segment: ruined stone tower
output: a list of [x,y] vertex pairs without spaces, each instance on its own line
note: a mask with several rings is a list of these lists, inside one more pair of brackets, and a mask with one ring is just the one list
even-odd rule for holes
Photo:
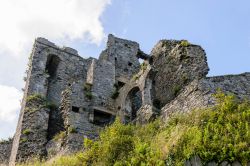
[[[119,116],[124,123],[135,123],[144,124],[160,115],[164,120],[173,112],[187,112],[198,107],[206,107],[215,103],[212,94],[219,88],[226,93],[230,92],[235,94],[240,98],[250,98],[250,74],[246,73],[238,75],[211,77],[206,77],[208,70],[207,60],[204,50],[199,46],[191,44],[186,41],[166,40],[159,41],[153,49],[150,55],[145,54],[140,49],[138,43],[131,41],[122,39],[109,35],[107,43],[107,47],[100,55],[99,59],[91,58],[85,59],[78,55],[77,51],[71,48],[65,47],[61,48],[43,38],[37,38],[34,44],[31,56],[23,100],[17,128],[13,141],[12,146],[4,146],[8,147],[10,155],[9,164],[13,165],[17,162],[22,162],[33,157],[49,157],[59,153],[64,154],[71,153],[81,149],[84,136],[94,140],[98,135],[98,131],[103,127],[113,122],[115,117]],[[9,158],[5,157],[1,162],[7,162]],[[139,59],[143,59],[145,61],[140,64]],[[2,151],[2,145],[0,145],[0,154]]]

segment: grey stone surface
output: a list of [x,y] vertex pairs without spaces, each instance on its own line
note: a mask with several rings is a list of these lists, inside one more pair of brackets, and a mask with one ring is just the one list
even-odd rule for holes
[[224,161],[218,165],[223,166],[229,166],[231,164],[229,162],[225,161]]
[[236,161],[235,160],[232,164],[232,166],[242,166],[240,162]]
[[217,166],[218,164],[214,161],[212,161],[206,164],[208,166]]
[[158,109],[155,108],[151,105],[145,104],[147,105],[144,105],[141,107],[140,108],[137,112],[137,115],[135,120],[137,124],[145,124],[155,119],[159,114],[160,113]]
[[169,117],[172,113],[180,112],[182,113],[190,111],[196,108],[204,108],[212,105],[215,104],[215,100],[212,94],[216,93],[219,88],[222,92],[230,94],[235,94],[238,98],[243,99],[250,99],[250,73],[242,73],[244,74],[236,75],[219,76],[213,77],[203,78],[199,80],[197,79],[193,81],[181,91],[181,93],[173,100],[167,104],[162,108],[162,116],[165,118]]
[[195,155],[197,156],[192,157],[190,160],[190,164],[193,166],[202,166],[202,162],[199,156]]
[[175,98],[179,94],[181,89],[193,80],[205,77],[209,70],[206,57],[205,52],[200,46],[189,44],[187,46],[183,46],[182,41],[168,40],[162,40],[156,44],[151,53],[153,63],[152,64],[152,68],[154,68],[157,72],[155,76],[154,82],[155,90],[155,94],[154,99],[160,101],[160,106],[163,106]]
[[4,140],[0,142],[0,166],[1,164],[5,165],[5,164],[7,165],[8,164],[11,151],[12,143],[12,139],[8,139],[10,140]]

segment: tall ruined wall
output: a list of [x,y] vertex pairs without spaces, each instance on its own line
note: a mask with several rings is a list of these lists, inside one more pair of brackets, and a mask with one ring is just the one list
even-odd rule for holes
[[[53,43],[43,38],[37,38],[34,44],[32,53],[30,59],[30,66],[28,72],[24,96],[20,115],[16,132],[14,138],[10,160],[12,166],[16,162],[22,162],[34,156],[47,156],[51,146],[54,147],[53,142],[53,137],[62,132],[66,132],[67,136],[62,142],[67,145],[69,149],[79,149],[73,147],[74,145],[70,143],[76,141],[79,148],[82,141],[82,137],[86,136],[92,138],[96,138],[96,131],[114,119],[115,112],[114,101],[111,97],[114,90],[114,85],[118,82],[117,78],[123,78],[128,79],[137,72],[140,66],[137,55],[139,51],[139,44],[131,41],[117,38],[112,35],[109,35],[107,47],[101,54],[99,59],[90,58],[84,59],[78,55],[77,51],[71,48],[67,47],[60,48]],[[62,107],[66,101],[62,100],[62,93],[70,87],[70,93],[68,111],[65,117]],[[67,131],[70,128],[74,130],[74,134]],[[59,150],[66,147],[60,147]]]
[[[41,156],[46,155],[45,145],[49,138],[46,137],[51,137],[57,133],[63,128],[60,123],[61,119],[61,115],[57,108],[51,109],[46,107],[46,103],[50,102],[58,107],[61,99],[61,93],[68,84],[74,84],[75,87],[82,87],[75,90],[75,95],[77,95],[76,101],[83,99],[81,102],[76,103],[80,105],[85,105],[82,85],[86,79],[88,63],[89,62],[78,56],[75,50],[66,47],[60,48],[47,40],[39,37],[35,42],[31,56],[31,61],[26,84],[24,97],[23,99],[21,112],[19,118],[17,129],[14,138],[10,161],[13,166],[15,160],[19,161],[23,161],[31,156],[32,154]],[[35,95],[40,97],[44,97],[44,99],[32,100],[28,98]]]

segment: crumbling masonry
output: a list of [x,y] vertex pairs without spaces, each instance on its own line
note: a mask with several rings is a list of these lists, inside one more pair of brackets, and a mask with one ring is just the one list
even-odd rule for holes
[[[191,44],[186,41],[164,40],[159,41],[153,49],[150,55],[145,54],[140,49],[138,43],[131,41],[122,39],[109,35],[106,49],[101,54],[99,59],[91,58],[85,59],[79,56],[76,50],[66,47],[60,48],[54,44],[43,38],[37,38],[32,51],[22,106],[18,123],[11,150],[11,146],[4,146],[9,148],[9,162],[11,166],[18,162],[22,162],[32,157],[50,157],[56,154],[65,154],[74,152],[82,148],[82,138],[87,137],[91,139],[98,137],[98,131],[103,127],[113,122],[116,116],[120,117],[124,123],[135,123],[144,124],[160,115],[165,120],[172,112],[187,112],[195,108],[206,107],[215,103],[212,94],[219,88],[226,93],[233,93],[240,98],[250,98],[250,73],[246,73],[239,75],[234,75],[211,77],[206,77],[208,70],[207,60],[204,50],[199,46]],[[4,157],[0,162],[4,163],[8,162],[8,157]],[[0,153],[2,153],[3,146],[0,144]],[[145,61],[140,64],[139,59],[143,59]]]

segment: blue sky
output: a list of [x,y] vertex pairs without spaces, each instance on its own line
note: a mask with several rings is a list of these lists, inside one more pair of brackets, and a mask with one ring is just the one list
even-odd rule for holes
[[209,76],[228,74],[235,74],[250,71],[250,1],[246,0],[187,0],[121,0],[12,0],[0,0],[0,18],[1,22],[0,31],[0,132],[0,138],[6,138],[13,135],[15,129],[20,107],[20,100],[22,97],[21,89],[24,85],[23,78],[27,62],[35,37],[41,36],[47,38],[59,45],[66,45],[74,48],[78,50],[80,55],[87,58],[88,56],[98,57],[100,53],[105,47],[107,36],[110,32],[119,37],[137,41],[144,52],[149,53],[155,44],[161,39],[186,39],[195,44],[201,45],[205,50],[207,54],[210,69]]
[[[210,70],[209,75],[235,74],[243,72],[250,71],[250,2],[246,0],[235,1],[231,0],[209,0],[205,1],[197,0],[191,0],[187,1],[181,0],[176,0],[172,1],[168,0],[148,0],[144,1],[140,0],[135,1],[131,0],[122,1],[114,0],[110,6],[108,6],[101,18],[104,28],[106,34],[113,33],[116,35],[139,42],[141,47],[146,53],[150,53],[151,49],[159,39],[186,39],[193,43],[200,45],[204,48],[207,54]],[[99,48],[92,47],[84,50],[80,49],[82,54],[98,55],[104,46],[103,45]]]

